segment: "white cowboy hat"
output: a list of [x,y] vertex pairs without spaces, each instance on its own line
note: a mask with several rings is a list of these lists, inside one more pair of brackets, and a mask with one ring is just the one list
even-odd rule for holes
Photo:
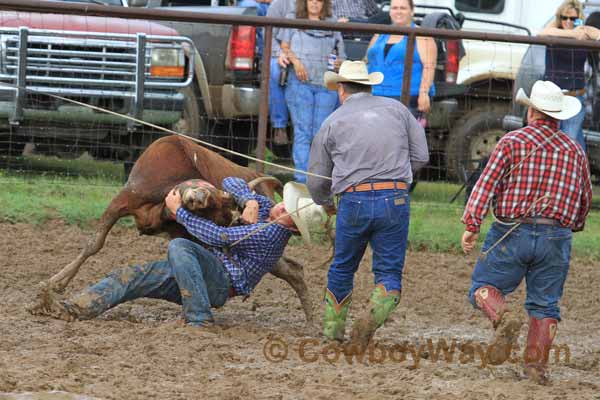
[[362,61],[352,61],[346,60],[340,65],[339,74],[331,71],[325,72],[324,77],[325,86],[330,90],[335,90],[337,83],[344,82],[351,82],[366,85],[376,85],[382,83],[384,79],[384,75],[380,72],[374,72],[370,74],[368,72],[367,65]]
[[310,236],[309,227],[317,224],[321,222],[326,214],[322,206],[315,204],[312,199],[307,188],[304,184],[293,182],[289,182],[284,185],[283,192],[283,200],[285,209],[291,216],[305,243],[310,244]]
[[522,87],[518,91],[515,100],[516,102],[533,108],[558,120],[565,120],[577,115],[580,111],[582,106],[580,101],[575,97],[565,95],[559,86],[550,81],[536,81],[533,86],[531,92],[531,97],[527,97]]

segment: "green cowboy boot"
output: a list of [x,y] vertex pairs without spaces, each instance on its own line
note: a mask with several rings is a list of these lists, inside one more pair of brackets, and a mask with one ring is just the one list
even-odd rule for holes
[[400,300],[400,292],[395,290],[388,292],[382,284],[378,284],[372,293],[370,300],[370,307],[368,312],[361,318],[357,319],[353,325],[350,345],[357,351],[363,351],[368,345],[376,330],[381,327],[398,305]]
[[323,332],[325,337],[331,340],[335,340],[342,341],[344,337],[346,319],[351,302],[351,293],[346,296],[339,304],[332,292],[326,289],[324,298],[325,306],[323,322]]

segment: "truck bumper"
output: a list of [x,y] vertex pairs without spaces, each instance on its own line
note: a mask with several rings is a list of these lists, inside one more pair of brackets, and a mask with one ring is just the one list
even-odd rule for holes
[[259,113],[259,109],[261,94],[261,89],[253,87],[241,87],[228,84],[223,85],[210,85],[209,88],[212,101],[213,111],[216,117],[222,117],[228,119],[242,117],[257,117]]
[[[82,102],[112,111],[119,115],[107,113],[90,108],[63,101],[44,101],[40,98],[30,97],[22,110],[22,117],[18,123],[10,122],[15,109],[15,104],[13,100],[9,100],[10,94],[4,96],[0,93],[0,129],[5,130],[10,129],[13,134],[33,137],[58,136],[63,138],[79,136],[78,129],[62,129],[56,130],[52,127],[63,127],[68,124],[81,129],[89,128],[98,131],[97,139],[111,132],[135,130],[144,126],[120,115],[130,115],[132,104],[129,98],[109,99],[110,105],[98,98],[85,98]],[[148,98],[144,99],[143,111],[140,119],[145,122],[161,126],[170,126],[179,121],[182,115],[183,105],[183,95],[178,94],[163,98]]]

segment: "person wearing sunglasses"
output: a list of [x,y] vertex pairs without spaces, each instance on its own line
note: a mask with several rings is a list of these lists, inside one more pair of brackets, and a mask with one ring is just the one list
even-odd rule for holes
[[[565,90],[567,95],[574,96],[583,104],[585,89],[585,65],[588,55],[588,50],[579,48],[561,48],[546,46],[546,68],[544,80],[551,81]],[[594,27],[583,25],[584,16],[582,2],[575,0],[566,0],[558,8],[555,14],[555,18],[543,29],[540,35],[545,36],[554,36],[579,40],[600,40],[600,30]],[[582,107],[580,112],[572,118],[561,122],[560,129],[566,133],[581,146],[585,152],[586,146],[582,128],[585,117],[585,107]]]

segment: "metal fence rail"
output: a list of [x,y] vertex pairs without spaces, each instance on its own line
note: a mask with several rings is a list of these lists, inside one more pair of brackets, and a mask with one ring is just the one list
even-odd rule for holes
[[[112,17],[158,21],[172,21],[234,25],[247,25],[265,27],[265,43],[261,69],[262,73],[260,82],[261,90],[261,98],[259,114],[258,139],[256,154],[259,159],[264,159],[265,155],[267,133],[269,85],[272,33],[272,27],[307,29],[305,28],[345,32],[382,33],[404,35],[408,37],[408,54],[405,60],[402,100],[407,105],[409,98],[410,79],[412,70],[412,57],[416,37],[432,37],[440,39],[457,40],[465,39],[494,42],[579,48],[600,50],[600,42],[592,41],[581,41],[556,37],[534,37],[521,35],[439,29],[411,28],[361,23],[341,23],[318,21],[311,21],[304,19],[283,19],[262,17],[174,11],[162,9],[128,8],[86,4],[51,2],[35,0],[0,0],[0,10],[23,11],[39,13],[53,13],[90,16]],[[263,166],[259,163],[257,169],[262,170]]]

